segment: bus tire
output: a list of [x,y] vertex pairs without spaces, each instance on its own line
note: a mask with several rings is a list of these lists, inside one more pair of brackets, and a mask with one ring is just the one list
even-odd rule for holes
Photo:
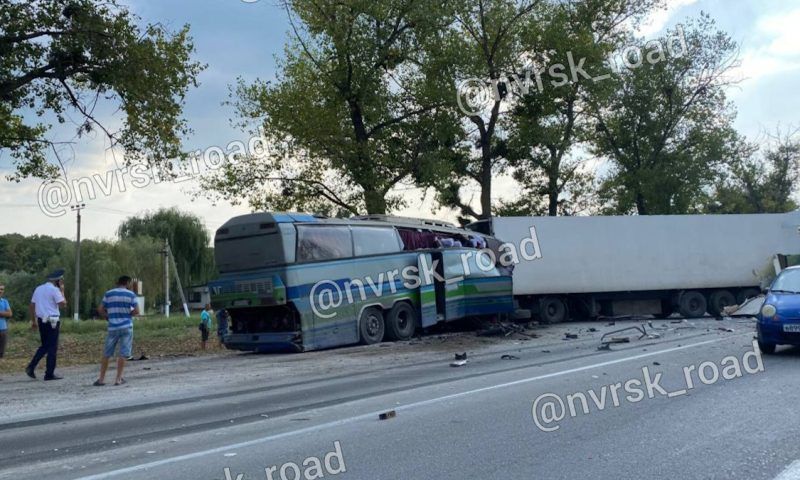
[[560,323],[567,319],[567,307],[565,303],[561,298],[555,297],[546,297],[541,299],[539,305],[539,317],[543,323],[548,324]]
[[377,307],[368,307],[363,310],[359,319],[359,329],[360,343],[366,345],[376,344],[382,342],[385,334],[385,325],[382,311]]
[[681,293],[679,301],[679,313],[685,318],[699,318],[704,316],[708,307],[708,303],[704,295],[697,291],[692,290]]
[[399,341],[408,340],[414,336],[417,320],[417,316],[414,308],[408,302],[397,302],[391,309],[386,316],[385,323],[385,335],[388,340]]

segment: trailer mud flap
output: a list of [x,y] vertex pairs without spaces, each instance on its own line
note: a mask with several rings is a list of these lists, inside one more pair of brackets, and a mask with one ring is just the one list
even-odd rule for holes
[[419,313],[420,323],[423,328],[431,326],[437,323],[437,313],[435,283],[435,279],[431,275],[426,275],[422,272],[432,271],[433,261],[430,254],[420,254],[417,258],[420,283],[419,292],[419,305],[420,311]]

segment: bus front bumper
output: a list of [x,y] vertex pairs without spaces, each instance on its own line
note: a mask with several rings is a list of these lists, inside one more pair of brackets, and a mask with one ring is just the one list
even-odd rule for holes
[[266,332],[264,333],[256,333],[228,334],[223,337],[223,344],[229,349],[233,350],[250,351],[262,353],[277,352],[301,352],[304,350],[301,332]]

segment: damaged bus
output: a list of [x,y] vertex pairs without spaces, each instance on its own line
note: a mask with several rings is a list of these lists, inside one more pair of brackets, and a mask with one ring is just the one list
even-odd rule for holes
[[256,213],[232,218],[215,233],[215,260],[220,276],[209,284],[212,307],[229,311],[231,330],[222,339],[227,348],[250,351],[305,351],[358,343],[372,344],[387,340],[408,340],[421,328],[468,317],[493,316],[513,312],[512,283],[509,272],[482,258],[481,253],[493,239],[440,222],[385,216],[356,217],[349,219],[331,219],[296,213]]

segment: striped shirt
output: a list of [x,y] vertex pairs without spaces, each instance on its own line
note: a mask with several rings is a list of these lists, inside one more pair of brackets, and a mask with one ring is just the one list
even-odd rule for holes
[[137,305],[136,296],[132,291],[119,287],[108,291],[103,298],[102,304],[106,311],[108,316],[108,330],[111,331],[133,327],[133,321],[131,313]]

